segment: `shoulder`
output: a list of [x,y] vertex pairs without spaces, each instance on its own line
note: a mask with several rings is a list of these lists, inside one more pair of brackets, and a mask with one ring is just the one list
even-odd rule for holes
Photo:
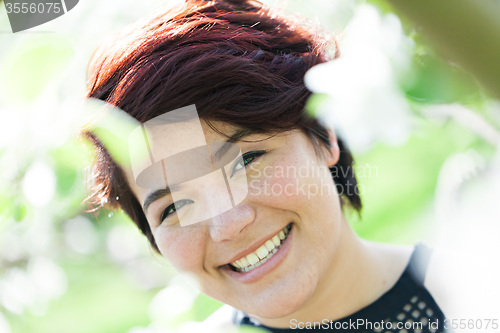
[[235,326],[233,322],[233,318],[235,311],[235,309],[228,305],[224,305],[216,311],[211,315],[202,323],[203,331],[212,333],[213,332],[229,332],[234,329]]

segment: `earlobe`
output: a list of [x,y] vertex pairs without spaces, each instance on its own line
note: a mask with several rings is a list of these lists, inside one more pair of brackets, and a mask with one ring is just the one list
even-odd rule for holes
[[327,161],[328,165],[328,167],[331,167],[337,164],[338,160],[339,162],[340,151],[336,136],[333,130],[328,130],[329,135],[330,147],[328,151]]

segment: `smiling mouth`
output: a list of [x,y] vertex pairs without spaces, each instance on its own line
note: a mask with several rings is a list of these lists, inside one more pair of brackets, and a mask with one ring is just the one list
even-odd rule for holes
[[274,255],[281,247],[284,242],[287,238],[293,225],[290,223],[277,234],[268,240],[259,248],[255,251],[229,264],[230,267],[235,271],[241,273],[245,273],[250,271],[262,265]]

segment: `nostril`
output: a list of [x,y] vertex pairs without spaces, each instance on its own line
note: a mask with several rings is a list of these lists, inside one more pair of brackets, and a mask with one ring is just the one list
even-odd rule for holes
[[240,204],[232,209],[211,219],[210,228],[210,236],[215,241],[221,241],[238,237],[243,230],[248,226],[252,224],[256,216],[255,211],[249,204]]

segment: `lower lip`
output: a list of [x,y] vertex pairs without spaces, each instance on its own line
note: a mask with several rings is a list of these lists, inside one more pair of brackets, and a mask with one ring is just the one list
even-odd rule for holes
[[220,268],[227,274],[236,280],[243,283],[252,283],[258,281],[278,267],[285,258],[290,248],[291,240],[293,236],[294,230],[293,225],[287,237],[277,252],[269,259],[265,263],[258,267],[248,272],[243,273],[237,272],[230,268],[228,264]]

